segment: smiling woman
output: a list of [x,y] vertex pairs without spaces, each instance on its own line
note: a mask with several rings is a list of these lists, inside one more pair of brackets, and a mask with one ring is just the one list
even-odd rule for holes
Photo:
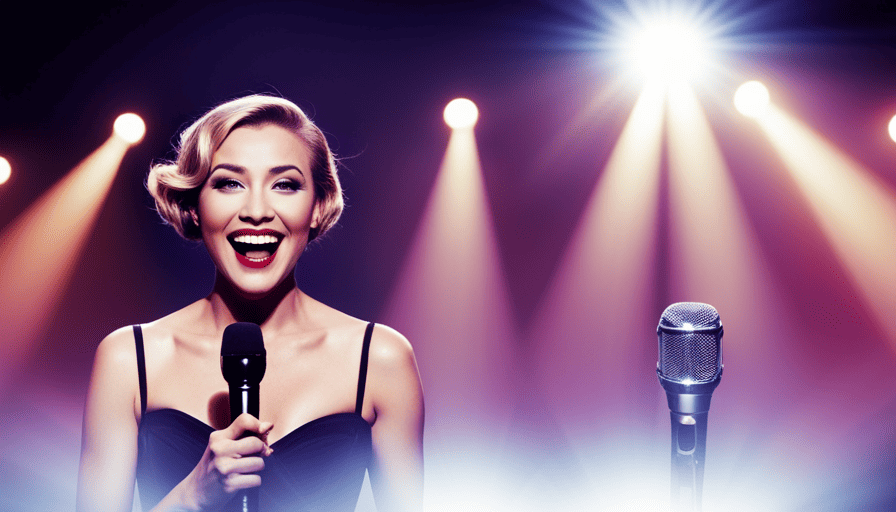
[[[423,400],[418,371],[410,343],[396,331],[350,317],[307,296],[296,286],[293,273],[308,242],[325,233],[339,218],[343,204],[334,159],[320,130],[291,101],[267,96],[251,96],[225,103],[199,119],[182,134],[177,161],[153,166],[146,183],[162,217],[187,239],[202,239],[217,269],[213,291],[205,298],[154,322],[113,331],[98,347],[85,412],[78,494],[78,511],[130,511],[136,482],[143,510],[220,510],[241,490],[258,486],[262,510],[308,510],[353,511],[367,471],[379,510],[420,510],[422,501],[422,452]],[[231,421],[227,407],[227,385],[219,368],[223,329],[234,322],[252,322],[262,326],[268,366],[260,390],[259,419],[245,413]]]

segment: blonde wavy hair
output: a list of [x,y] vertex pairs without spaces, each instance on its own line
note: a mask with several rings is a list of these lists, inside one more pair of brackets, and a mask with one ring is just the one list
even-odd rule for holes
[[309,241],[321,236],[337,222],[343,209],[344,203],[341,186],[337,175],[335,159],[322,132],[298,106],[286,99],[262,95],[251,95],[226,102],[205,114],[182,133],[175,162],[157,162],[151,168],[145,185],[156,202],[156,208],[162,219],[188,240],[201,240],[200,226],[193,219],[198,207],[199,192],[209,176],[213,155],[232,131],[238,127],[273,124],[292,131],[307,145],[311,155],[311,172],[315,198],[320,214],[319,225],[309,233]]

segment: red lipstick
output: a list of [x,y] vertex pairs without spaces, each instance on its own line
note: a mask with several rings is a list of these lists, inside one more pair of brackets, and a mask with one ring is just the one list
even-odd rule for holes
[[[272,262],[283,236],[282,234],[270,229],[241,229],[230,233],[227,237],[234,249],[238,261],[247,268],[258,269],[263,268]],[[266,237],[260,240],[254,237]]]
[[237,252],[236,251],[236,256],[239,262],[246,266],[250,268],[257,269],[262,268],[266,266],[273,261],[275,253],[271,255],[259,260],[249,258]]

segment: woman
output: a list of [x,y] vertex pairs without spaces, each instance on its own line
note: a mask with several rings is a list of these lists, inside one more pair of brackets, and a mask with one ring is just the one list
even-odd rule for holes
[[[354,510],[366,467],[379,511],[421,510],[423,397],[411,344],[393,329],[356,320],[305,295],[294,283],[294,269],[308,242],[325,233],[338,219],[343,205],[334,159],[321,132],[293,102],[271,96],[249,96],[223,104],[206,114],[183,133],[176,163],[154,165],[146,182],[162,217],[186,238],[204,241],[217,270],[214,288],[207,297],[154,322],[113,332],[98,347],[86,403],[78,492],[78,511],[130,511],[136,479],[143,510],[221,510],[239,490],[259,487],[261,510]],[[220,348],[224,327],[240,321],[260,324],[267,354],[267,369],[260,387],[260,419],[244,414],[229,422],[228,388],[220,369]]]

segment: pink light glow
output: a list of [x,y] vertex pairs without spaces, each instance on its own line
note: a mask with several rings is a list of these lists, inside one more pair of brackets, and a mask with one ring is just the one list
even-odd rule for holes
[[[86,158],[15,220],[0,237],[0,288],[0,308],[5,317],[0,334],[0,359],[8,369],[19,368],[40,341],[70,278],[98,215],[129,144],[116,137],[112,137]],[[4,371],[0,377],[0,390],[5,390],[9,381],[14,377],[13,371]]]
[[896,237],[896,194],[858,163],[826,141],[820,135],[773,105],[768,116],[757,120],[784,161],[802,191],[816,221],[843,265],[848,270],[852,283],[861,293],[868,308],[872,310],[896,351]]
[[[652,316],[654,247],[655,246],[663,99],[660,89],[643,91],[634,108],[556,272],[551,286],[533,324],[531,337],[538,380],[554,405],[568,421],[588,423],[597,406],[612,395],[600,392],[631,369],[607,361],[620,360],[620,354],[642,353],[652,334],[650,326],[657,322]],[[620,398],[613,406],[623,406],[626,400]]]
[[424,387],[427,411],[426,423],[427,507],[435,510],[450,504],[467,503],[474,497],[469,490],[486,484],[498,474],[489,465],[497,459],[486,454],[497,446],[509,422],[515,367],[514,340],[504,279],[498,259],[473,130],[453,131],[430,201],[411,250],[387,309],[386,321],[405,334],[414,345]]

